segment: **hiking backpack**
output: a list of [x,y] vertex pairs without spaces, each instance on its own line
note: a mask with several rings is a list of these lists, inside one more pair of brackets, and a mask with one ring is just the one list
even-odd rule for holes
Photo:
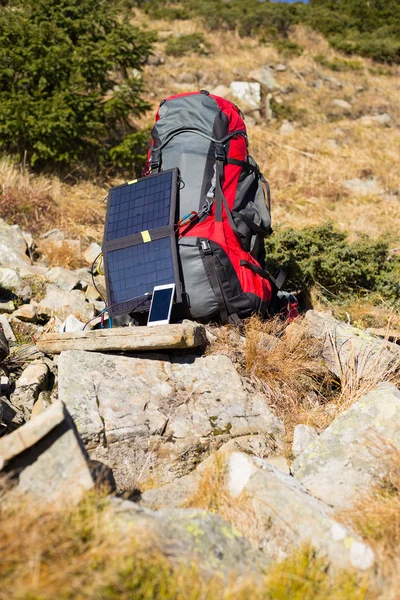
[[248,153],[247,134],[242,114],[236,105],[206,91],[171,96],[161,102],[152,131],[152,144],[150,149],[147,174],[175,168],[179,169],[179,188],[177,226],[177,241],[182,283],[183,315],[202,322],[218,321],[222,323],[236,322],[255,313],[265,315],[270,312],[283,278],[281,273],[276,279],[264,270],[264,238],[271,233],[270,198],[269,186],[252,157]]

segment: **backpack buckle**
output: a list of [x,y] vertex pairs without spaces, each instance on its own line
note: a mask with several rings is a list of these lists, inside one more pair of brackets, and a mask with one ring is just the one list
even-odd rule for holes
[[215,158],[218,162],[219,161],[225,162],[226,158],[226,150],[223,144],[215,144]]
[[201,249],[204,255],[207,255],[212,254],[212,250],[210,244],[208,240],[204,239],[205,240],[201,240],[200,245],[201,243]]

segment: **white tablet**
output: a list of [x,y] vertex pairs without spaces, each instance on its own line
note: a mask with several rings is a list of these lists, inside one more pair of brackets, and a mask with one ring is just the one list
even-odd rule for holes
[[175,283],[172,284],[162,285],[154,287],[147,325],[149,326],[169,324],[172,306],[175,290]]

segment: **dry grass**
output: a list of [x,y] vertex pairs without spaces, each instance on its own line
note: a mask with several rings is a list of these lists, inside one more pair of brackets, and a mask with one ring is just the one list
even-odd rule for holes
[[341,516],[344,521],[357,529],[373,548],[377,556],[379,573],[378,578],[382,589],[380,597],[385,600],[397,600],[399,596],[398,575],[400,568],[399,546],[400,542],[400,451],[393,443],[387,440],[379,440],[375,439],[370,441],[370,451],[382,463],[382,471],[379,479],[370,493],[361,497],[355,507],[344,512]]
[[345,573],[332,580],[327,576],[324,561],[317,558],[311,548],[300,549],[280,564],[272,565],[267,574],[256,583],[244,578],[239,579],[233,573],[229,583],[202,571],[188,559],[185,564],[171,563],[159,550],[156,540],[138,528],[121,527],[116,521],[110,503],[103,496],[89,495],[75,508],[52,509],[30,504],[17,503],[7,508],[0,506],[0,600],[224,600],[339,600],[366,600],[367,596],[363,585],[358,585],[353,575]]
[[105,208],[103,201],[106,194],[106,189],[97,185],[83,181],[73,185],[64,184],[58,177],[38,176],[31,174],[28,170],[18,166],[7,157],[2,157],[0,161],[0,217],[4,219],[11,224],[18,224],[30,233],[39,235],[53,228],[61,228],[68,236],[81,238],[82,242],[88,242],[101,239],[104,224]]

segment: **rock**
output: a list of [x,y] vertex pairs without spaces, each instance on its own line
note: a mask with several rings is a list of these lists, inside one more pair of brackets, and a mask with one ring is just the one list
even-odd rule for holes
[[26,421],[30,418],[33,406],[41,391],[48,389],[49,379],[49,366],[44,362],[34,361],[24,370],[20,378],[16,381],[14,393],[11,396],[11,401],[14,406],[23,411]]
[[21,494],[28,494],[30,499],[51,505],[57,502],[65,504],[78,502],[86,491],[94,487],[94,481],[89,466],[87,454],[80,440],[75,426],[65,407],[61,402],[57,402],[42,414],[12,433],[0,439],[0,469],[2,478],[6,480],[12,488],[7,495],[17,492]]
[[254,83],[242,81],[235,81],[230,83],[230,91],[238,101],[239,100],[247,106],[247,107],[255,109],[259,109],[261,101],[261,88],[260,83]]
[[332,101],[334,105],[346,111],[351,111],[352,109],[352,105],[348,102],[342,99],[333,99],[333,101]]
[[287,67],[284,64],[280,63],[279,64],[275,66],[275,71],[278,72],[282,72],[286,71]]
[[364,125],[366,126],[370,126],[374,124],[387,125],[392,121],[391,117],[386,113],[382,113],[384,114],[374,115],[364,115],[364,116],[360,118],[360,122]]
[[151,481],[161,484],[188,473],[212,450],[230,439],[259,434],[270,440],[271,448],[281,441],[284,430],[282,422],[270,412],[263,396],[255,391],[248,382],[240,377],[230,359],[225,356],[190,356],[169,358],[161,354],[143,358],[76,351],[62,352],[59,361],[59,398],[65,402],[92,457],[104,461],[113,468],[120,489],[135,489]]
[[87,263],[91,265],[97,257],[101,254],[102,250],[101,246],[99,244],[92,242],[89,246],[85,251],[83,255],[84,258]]
[[37,319],[36,307],[32,304],[22,304],[17,310],[13,312],[12,317],[24,322],[36,323]]
[[86,330],[81,332],[76,331],[62,334],[50,333],[42,335],[37,344],[39,349],[46,354],[56,354],[68,350],[99,351],[103,352],[124,351],[174,350],[179,349],[197,348],[205,345],[205,331],[202,325],[189,321],[185,321],[181,324],[152,327],[129,327],[97,330],[93,331]]
[[335,149],[339,147],[337,140],[333,139],[328,139],[327,142],[330,147]]
[[165,63],[165,56],[159,53],[153,53],[155,54],[150,54],[147,60],[147,64],[153,66],[159,66]]
[[79,319],[81,319],[85,322],[89,320],[95,316],[93,305],[85,301],[84,293],[79,290],[73,290],[70,292],[64,292],[53,285],[47,285],[45,298],[40,301],[37,306],[37,312],[40,319],[47,319],[54,315],[65,318],[70,314],[74,314]]
[[282,135],[288,135],[292,134],[295,130],[295,128],[289,121],[285,120],[284,120],[279,130],[279,133]]
[[230,87],[223,85],[219,85],[210,91],[214,95],[225,98],[229,97],[232,93],[232,91]]
[[358,178],[350,180],[346,180],[344,184],[347,190],[355,194],[363,196],[374,195],[379,195],[384,194],[384,188],[380,187],[379,183],[377,179],[373,177],[366,179],[360,179]]
[[62,243],[65,239],[65,233],[59,229],[53,229],[47,232],[46,232],[40,236],[40,239],[52,242],[57,242]]
[[386,327],[382,328],[375,328],[371,327],[366,329],[365,332],[370,335],[376,336],[383,339],[386,339],[391,342],[399,344],[400,342],[400,330],[390,329]]
[[51,405],[49,392],[41,392],[33,407],[31,415],[31,419],[35,418],[41,414]]
[[21,426],[25,422],[24,417],[22,412],[12,405],[10,401],[4,396],[0,398],[0,433],[2,434],[7,433],[16,429]]
[[296,457],[304,451],[314,439],[318,437],[318,434],[315,428],[302,424],[298,424],[294,429],[292,448],[292,454]]
[[10,226],[2,219],[0,219],[0,267],[9,267],[14,269],[20,265],[29,264],[32,263],[27,255],[27,245],[21,230],[18,225]]
[[0,361],[4,360],[8,355],[9,353],[9,347],[8,340],[4,332],[3,326],[2,325],[0,321]]
[[[332,568],[345,569],[352,568],[363,571],[370,569],[374,563],[375,557],[372,549],[353,532],[335,520],[331,509],[317,499],[310,496],[299,482],[263,461],[248,456],[232,454],[229,458],[227,488],[232,489],[231,479],[236,476],[237,467],[242,470],[242,489],[236,484],[236,494],[248,501],[250,514],[254,515],[253,530],[259,544],[270,559],[279,560],[292,552],[294,548],[309,544],[316,550],[317,554],[328,559]],[[243,465],[249,463],[247,468]]]
[[327,82],[329,87],[336,90],[338,89],[342,89],[343,87],[343,83],[333,76],[325,75],[321,77],[323,78],[323,80]]
[[[374,552],[352,532],[335,520],[332,509],[307,493],[304,487],[290,476],[266,462],[243,453],[235,453],[224,456],[224,462],[219,463],[220,472],[225,474],[225,483],[221,478],[221,494],[228,494],[231,498],[231,507],[240,506],[240,511],[245,514],[246,530],[251,532],[251,536],[264,551],[269,560],[280,560],[292,552],[294,548],[310,543],[320,556],[327,557],[334,568],[347,569],[351,566],[356,569],[367,570],[374,564]],[[141,497],[140,504],[155,509],[180,507],[194,501],[197,488],[201,482],[204,471],[201,464],[197,471],[159,488],[146,491]],[[204,462],[210,464],[213,456]]]
[[252,547],[238,530],[217,515],[194,509],[164,509],[156,512],[138,506],[132,502],[116,498],[111,501],[113,506],[115,516],[121,527],[143,539],[144,545],[147,539],[153,548],[156,547],[172,561],[183,565],[194,564],[202,571],[213,577],[232,579],[232,575],[236,576],[246,576],[246,579],[257,577],[267,566],[269,559],[260,552]]
[[89,301],[95,302],[103,300],[99,292],[93,285],[89,284],[88,284],[85,291],[85,298]]
[[7,318],[4,314],[0,314],[0,326],[7,341],[7,342],[11,343],[15,343],[16,342],[16,338],[13,331],[11,326]]
[[292,465],[292,471],[296,479],[300,480],[309,492],[339,510],[352,507],[359,499],[362,494],[371,491],[371,486],[384,472],[388,441],[400,450],[400,392],[392,384],[382,383],[337,418],[333,422],[319,437],[314,440]]
[[290,473],[290,468],[286,458],[283,456],[275,456],[265,459],[265,463],[270,465],[274,467],[283,473],[287,474],[288,476]]
[[62,267],[54,267],[49,270],[46,274],[46,280],[51,283],[55,284],[57,287],[66,292],[70,292],[75,289],[79,287],[80,279],[78,275]]
[[13,301],[9,301],[7,302],[0,302],[0,314],[10,314],[15,310],[15,306]]
[[344,373],[351,373],[359,378],[371,378],[372,373],[378,383],[389,372],[399,367],[400,361],[400,349],[398,345],[392,343],[367,334],[366,332],[339,321],[329,314],[309,310],[306,314],[303,322],[307,334],[321,341],[321,354],[332,373],[341,378]]
[[67,318],[62,324],[59,328],[59,332],[73,332],[82,331],[82,330],[85,325],[85,323],[84,323],[71,314]]
[[11,268],[0,267],[0,295],[3,290],[9,294],[20,295],[26,286],[19,274]]
[[277,83],[275,79],[273,70],[270,68],[265,66],[258,69],[252,70],[249,74],[249,78],[259,83],[264,88],[269,91],[272,91],[280,87],[278,83]]

